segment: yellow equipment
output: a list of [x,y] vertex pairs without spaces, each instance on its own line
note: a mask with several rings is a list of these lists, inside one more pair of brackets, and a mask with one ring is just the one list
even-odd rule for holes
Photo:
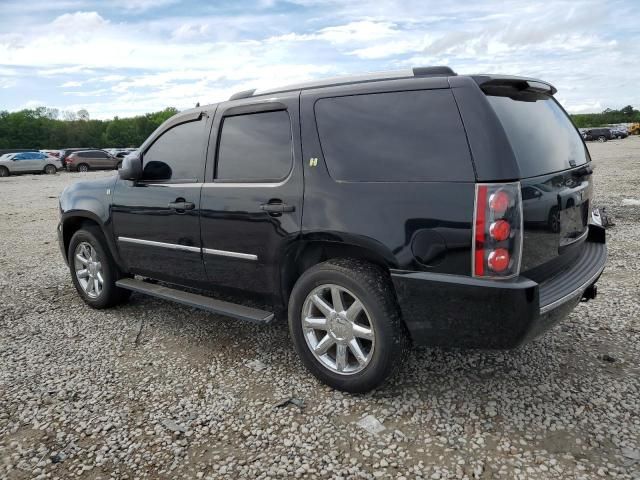
[[629,127],[628,132],[629,135],[640,135],[640,123],[635,123]]

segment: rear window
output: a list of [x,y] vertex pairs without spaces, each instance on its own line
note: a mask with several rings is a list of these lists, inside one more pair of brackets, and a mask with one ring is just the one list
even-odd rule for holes
[[440,89],[369,94],[318,99],[314,107],[322,150],[329,172],[335,180],[357,182],[398,181],[474,181],[474,174],[464,130],[452,93],[449,89]]
[[580,135],[566,114],[553,98],[545,94],[526,91],[517,91],[511,88],[505,88],[487,93],[487,97],[498,117],[508,137],[515,154],[522,177],[531,177],[564,170],[584,164],[589,161],[588,153]]

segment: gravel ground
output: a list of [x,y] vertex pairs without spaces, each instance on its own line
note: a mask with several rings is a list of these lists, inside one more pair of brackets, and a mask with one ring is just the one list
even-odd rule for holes
[[[80,178],[110,175],[114,172],[0,178],[0,296],[0,478],[276,478],[478,478],[523,479],[640,478],[640,323],[640,206],[624,199],[640,199],[640,137],[589,145],[596,167],[596,203],[614,217],[616,225],[609,230],[610,260],[599,284],[599,298],[579,306],[572,315],[550,333],[519,350],[510,352],[415,350],[397,378],[379,390],[363,396],[341,394],[318,383],[297,361],[285,325],[257,326],[138,295],[127,305],[107,311],[92,311],[76,295],[56,244],[57,196],[66,185]],[[356,423],[367,414],[376,418],[385,430],[372,434]]]

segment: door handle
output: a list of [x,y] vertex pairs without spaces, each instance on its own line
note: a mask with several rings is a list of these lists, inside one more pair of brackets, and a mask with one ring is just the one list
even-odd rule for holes
[[261,210],[270,213],[275,213],[294,212],[296,206],[284,204],[286,203],[278,202],[280,203],[268,203],[260,205]]
[[192,210],[195,208],[195,204],[191,202],[179,201],[177,202],[172,202],[168,204],[168,207],[173,210],[180,211]]

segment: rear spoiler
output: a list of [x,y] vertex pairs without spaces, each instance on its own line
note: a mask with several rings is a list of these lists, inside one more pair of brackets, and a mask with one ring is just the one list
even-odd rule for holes
[[558,90],[552,85],[546,82],[532,78],[510,76],[480,75],[476,75],[471,77],[479,86],[483,90],[492,88],[493,87],[507,87],[514,88],[521,91],[529,91],[539,93],[544,93],[550,95],[554,95]]

